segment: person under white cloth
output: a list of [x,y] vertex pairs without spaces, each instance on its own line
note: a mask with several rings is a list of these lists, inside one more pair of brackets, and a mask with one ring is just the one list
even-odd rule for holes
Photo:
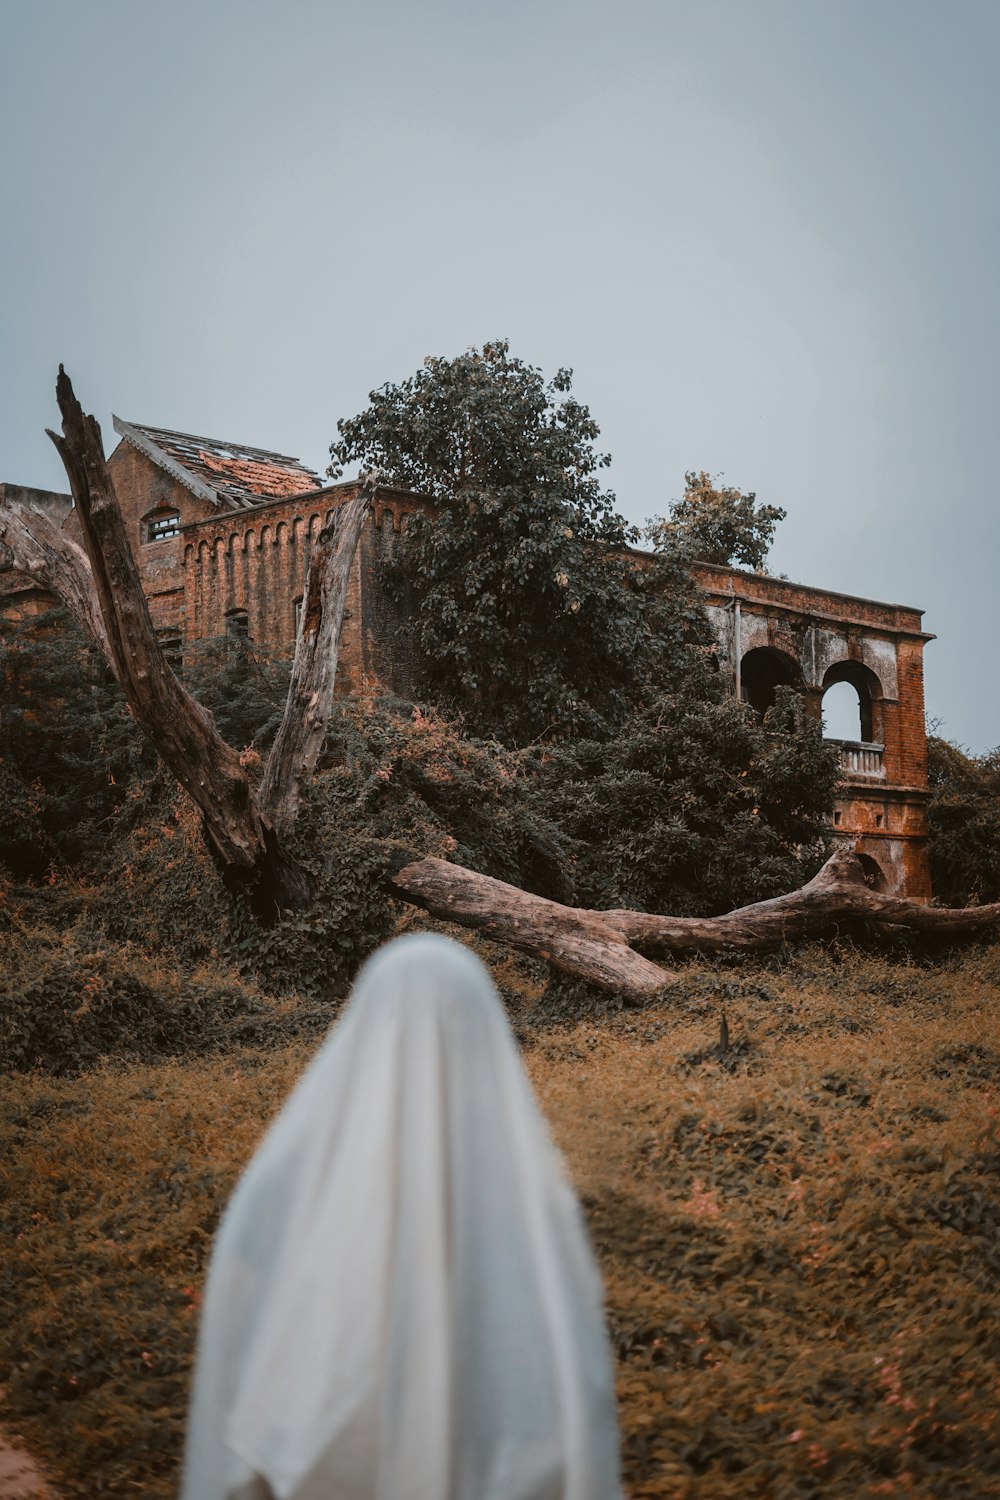
[[232,1196],[218,1233],[206,1282],[180,1500],[617,1500],[621,1495],[611,1355],[603,1320],[600,1280],[577,1203],[526,1076],[502,1004],[483,965],[466,948],[441,937],[422,935],[397,939],[366,962],[343,1014],[263,1140]]

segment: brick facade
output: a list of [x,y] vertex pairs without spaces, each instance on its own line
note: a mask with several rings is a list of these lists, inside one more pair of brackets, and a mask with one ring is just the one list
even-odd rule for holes
[[801,693],[809,713],[820,718],[824,692],[836,682],[848,681],[858,694],[860,714],[870,729],[860,740],[839,742],[843,780],[834,815],[836,833],[865,857],[872,881],[884,891],[926,901],[931,895],[926,813],[928,782],[922,655],[925,642],[934,638],[922,630],[922,613],[916,610],[807,587],[776,578],[701,564],[694,573],[705,594],[723,669],[734,692],[763,709],[776,681],[786,681]]
[[[878,888],[920,899],[930,898],[926,816],[928,790],[923,688],[921,611],[792,584],[769,576],[700,564],[695,569],[718,643],[720,668],[733,691],[764,712],[778,682],[787,682],[801,694],[808,713],[820,718],[824,693],[834,682],[849,682],[858,695],[863,733],[859,740],[839,743],[844,780],[835,808],[836,833],[856,846]],[[298,612],[314,540],[342,504],[357,491],[353,482],[324,487],[294,459],[116,422],[126,437],[108,460],[156,629],[175,651],[236,632],[279,656],[293,654]],[[385,691],[408,697],[414,673],[405,615],[379,584],[379,563],[399,545],[409,515],[426,507],[424,498],[385,487],[379,490],[354,560],[342,635],[337,687],[348,693]],[[6,614],[42,607],[38,589],[10,572],[0,579]],[[79,524],[67,497],[31,492],[36,503],[74,532]]]

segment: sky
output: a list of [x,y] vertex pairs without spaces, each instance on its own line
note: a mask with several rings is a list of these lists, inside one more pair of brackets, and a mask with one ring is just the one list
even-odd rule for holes
[[787,510],[769,565],[799,582],[924,609],[927,712],[938,732],[979,754],[1000,744],[995,577],[1000,555],[998,361],[1000,354],[1000,7],[995,0],[488,0],[0,0],[0,479],[45,488],[66,488],[43,428],[55,425],[54,376],[61,361],[113,446],[111,416],[279,450],[324,470],[338,419],[362,411],[372,388],[409,377],[427,355],[450,356],[497,337],[549,376],[565,365],[600,427],[620,510],[635,523],[666,512],[690,469],[704,470]]

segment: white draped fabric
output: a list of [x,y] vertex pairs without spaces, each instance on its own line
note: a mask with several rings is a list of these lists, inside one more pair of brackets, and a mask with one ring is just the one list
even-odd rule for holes
[[611,1359],[602,1317],[600,1282],[580,1213],[519,1058],[502,1006],[485,969],[470,952],[446,939],[425,935],[396,940],[366,963],[343,1015],[265,1137],[233,1195],[217,1236],[205,1293],[181,1500],[614,1500],[620,1493]]

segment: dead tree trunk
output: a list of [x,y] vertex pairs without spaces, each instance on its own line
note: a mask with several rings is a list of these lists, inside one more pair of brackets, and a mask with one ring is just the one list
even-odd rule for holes
[[85,552],[46,516],[21,503],[8,501],[0,513],[0,540],[4,550],[3,563],[28,575],[40,586],[60,599],[74,620],[90,638],[105,657],[117,677],[117,669],[112,657],[90,567]]
[[297,818],[303,785],[311,778],[324,742],[332,709],[341,632],[350,572],[362,527],[374,495],[377,477],[372,475],[338,514],[337,523],[327,526],[320,534],[310,563],[285,712],[264,771],[260,796],[279,838],[288,837]]
[[[363,521],[376,487],[372,477],[320,538],[311,563],[286,710],[258,791],[235,750],[221,739],[210,716],[178,682],[159,649],[104,457],[98,423],[84,414],[61,367],[56,393],[63,418],[63,437],[52,436],[67,469],[90,561],[45,518],[12,501],[0,516],[0,534],[17,568],[30,574],[61,598],[107,656],[137,721],[203,813],[208,839],[227,878],[242,880],[256,893],[258,911],[307,906],[316,892],[313,877],[284,850],[300,805],[302,786],[315,769],[332,707],[337,653],[348,579]],[[992,930],[1000,921],[1000,903],[966,910],[945,910],[875,894],[865,884],[859,861],[842,850],[801,890],[712,918],[681,918],[623,910],[589,911],[562,906],[438,858],[398,855],[385,871],[387,890],[439,918],[471,928],[641,1005],[668,989],[674,976],[657,961],[695,952],[760,951],[860,921],[955,938]]]
[[310,872],[289,855],[283,843],[295,818],[302,780],[313,770],[330,715],[347,577],[375,485],[372,478],[345,509],[344,523],[323,530],[311,561],[292,682],[283,721],[259,791],[236,751],[220,737],[211,716],[178,681],[160,649],[105,459],[99,426],[93,417],[85,415],[61,366],[56,389],[64,432],[50,433],[65,467],[80,520],[87,557],[44,518],[22,507],[8,506],[2,531],[17,566],[43,581],[68,607],[106,656],[123,689],[134,718],[202,813],[207,840],[228,882],[247,885],[260,916],[282,908],[305,909],[315,897],[315,882]]

